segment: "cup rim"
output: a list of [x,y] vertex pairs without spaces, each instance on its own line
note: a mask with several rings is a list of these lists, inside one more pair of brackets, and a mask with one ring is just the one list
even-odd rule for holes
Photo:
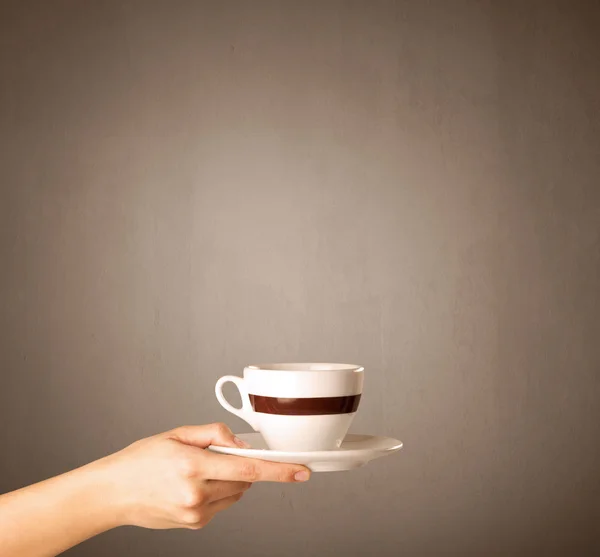
[[253,371],[301,372],[321,372],[325,373],[348,372],[359,373],[364,371],[364,367],[361,365],[338,363],[316,362],[287,362],[282,363],[274,363],[254,364],[246,366],[246,369]]

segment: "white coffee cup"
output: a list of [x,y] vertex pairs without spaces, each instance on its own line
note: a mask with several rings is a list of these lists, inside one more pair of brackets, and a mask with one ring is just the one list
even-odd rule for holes
[[[302,452],[308,451],[331,450],[339,448],[355,416],[363,389],[364,370],[362,366],[332,363],[282,363],[246,366],[242,376],[224,376],[217,381],[215,391],[218,401],[225,409],[248,423],[255,431],[260,432],[270,450]],[[241,394],[242,408],[235,408],[223,397],[222,386],[228,382],[233,382]]]

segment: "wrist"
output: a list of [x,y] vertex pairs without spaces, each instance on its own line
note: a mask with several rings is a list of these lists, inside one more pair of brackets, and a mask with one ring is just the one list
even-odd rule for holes
[[86,510],[97,525],[99,531],[106,531],[127,524],[128,511],[122,488],[119,484],[114,462],[108,456],[80,468],[75,472],[79,474],[79,483],[81,491],[79,496]]

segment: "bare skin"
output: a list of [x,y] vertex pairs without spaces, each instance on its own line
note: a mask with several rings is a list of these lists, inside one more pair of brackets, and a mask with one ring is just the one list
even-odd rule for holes
[[300,482],[308,480],[310,474],[307,468],[299,465],[282,464],[213,453],[204,449],[211,444],[234,447],[243,445],[223,423],[201,426],[185,426],[138,441],[118,452],[67,473],[0,496],[0,554],[4,557],[53,557],[89,538],[116,527],[130,525],[154,529],[184,528],[199,529],[207,525],[215,515],[236,503],[254,482]]

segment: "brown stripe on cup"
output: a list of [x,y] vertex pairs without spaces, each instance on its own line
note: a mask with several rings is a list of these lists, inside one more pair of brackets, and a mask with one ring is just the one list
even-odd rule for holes
[[249,394],[250,401],[255,412],[270,414],[302,416],[309,415],[322,415],[343,414],[356,412],[361,396],[360,394],[348,396],[312,398],[292,398],[270,397],[259,395]]

